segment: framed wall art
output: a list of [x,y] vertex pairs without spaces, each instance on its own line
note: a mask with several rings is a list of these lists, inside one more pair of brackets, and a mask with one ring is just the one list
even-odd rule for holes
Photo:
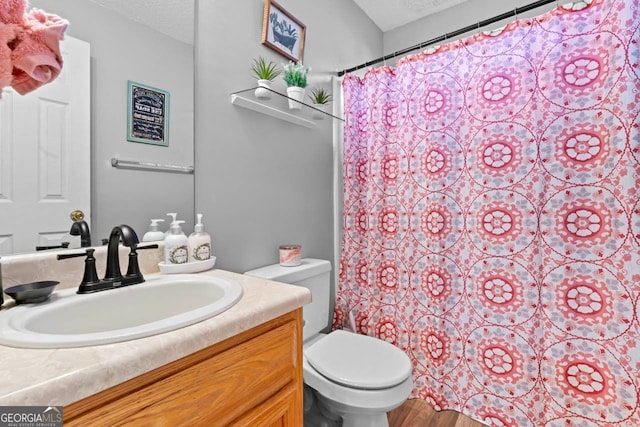
[[169,92],[163,90],[138,83],[132,81],[128,81],[128,106],[127,129],[127,141],[143,143],[165,146],[168,146],[169,142],[168,138],[169,134]]
[[304,43],[306,31],[306,26],[283,8],[273,0],[265,0],[262,37],[262,44],[267,46],[287,58],[294,62],[302,61],[304,50]]

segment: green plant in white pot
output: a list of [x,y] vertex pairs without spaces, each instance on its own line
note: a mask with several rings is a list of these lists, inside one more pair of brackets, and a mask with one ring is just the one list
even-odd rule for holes
[[283,65],[283,78],[287,85],[287,96],[290,98],[289,103],[289,109],[301,109],[304,100],[305,90],[307,83],[307,76],[310,70],[310,67],[304,67],[300,61],[294,64],[291,60],[289,63]]
[[[323,120],[324,116],[323,112],[325,112],[328,105],[332,100],[332,96],[328,91],[323,88],[313,88],[309,97],[312,101],[313,105],[316,110],[313,110],[312,116],[314,119]],[[322,111],[316,111],[320,109]]]
[[277,76],[281,74],[281,70],[279,70],[277,64],[271,61],[267,62],[261,55],[259,58],[255,59],[251,69],[258,80],[258,88],[256,88],[255,93],[256,98],[267,100],[271,98],[271,83]]

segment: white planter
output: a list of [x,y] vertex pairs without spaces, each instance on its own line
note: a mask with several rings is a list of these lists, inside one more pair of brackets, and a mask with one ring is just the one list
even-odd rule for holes
[[269,89],[270,89],[270,87],[271,81],[263,79],[259,79],[261,80],[258,80],[258,88],[256,88],[255,93],[255,97],[258,99],[267,100],[271,99],[272,93]]
[[[315,104],[312,106],[316,109],[312,111],[312,118],[316,120],[323,120],[325,117],[325,115],[327,104]],[[317,111],[317,110],[321,110],[322,111]]]
[[305,92],[305,88],[295,86],[287,87],[287,96],[292,99],[289,99],[289,109],[301,109],[304,98]]

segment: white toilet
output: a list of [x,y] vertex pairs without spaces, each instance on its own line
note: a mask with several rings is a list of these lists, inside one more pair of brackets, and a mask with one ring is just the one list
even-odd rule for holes
[[[343,427],[388,427],[387,412],[400,406],[408,397],[413,387],[411,362],[407,355],[395,346],[376,338],[339,330],[326,334],[319,333],[329,325],[330,287],[330,261],[314,259],[303,259],[301,265],[296,267],[282,267],[278,263],[244,273],[252,276],[310,288],[313,302],[303,307],[304,328],[303,369],[305,388],[305,425],[313,425],[309,420],[320,412],[323,419],[314,425],[340,425],[341,418]],[[312,408],[310,400],[317,399]]]

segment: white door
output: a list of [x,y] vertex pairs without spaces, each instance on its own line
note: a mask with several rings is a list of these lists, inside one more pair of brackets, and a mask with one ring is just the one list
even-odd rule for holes
[[88,223],[90,218],[90,47],[86,42],[66,36],[61,46],[64,62],[61,74],[53,81],[24,96],[8,88],[4,88],[0,102],[0,255],[14,253],[33,252],[37,246],[49,246],[58,245],[68,233],[71,225],[70,212],[77,209],[82,210]]

